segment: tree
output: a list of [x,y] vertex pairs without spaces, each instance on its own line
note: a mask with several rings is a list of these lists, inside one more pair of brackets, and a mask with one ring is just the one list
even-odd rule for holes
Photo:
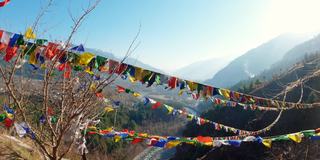
[[[110,74],[106,76],[101,76],[97,79],[97,68],[91,68],[84,64],[79,64],[75,54],[69,52],[72,45],[72,39],[85,19],[99,4],[101,0],[88,0],[88,6],[83,9],[79,17],[75,17],[70,13],[73,24],[71,31],[63,45],[55,43],[45,45],[36,40],[26,39],[20,44],[13,46],[19,49],[14,57],[7,63],[0,65],[2,83],[5,87],[5,93],[9,110],[15,108],[14,117],[15,123],[22,126],[27,129],[27,136],[32,139],[45,159],[50,159],[54,160],[63,158],[73,149],[76,143],[82,153],[85,160],[85,136],[80,132],[86,132],[86,127],[92,123],[96,123],[96,119],[103,111],[101,98],[96,95],[100,93],[119,76],[114,74],[120,67],[122,63],[136,48],[135,42],[140,32],[140,30],[134,38],[121,62],[113,68],[109,70]],[[32,27],[31,31],[36,31],[39,26],[39,22],[46,13],[48,8],[52,5],[53,0],[48,0],[48,3],[38,15]],[[37,54],[46,61],[40,65],[37,61],[33,66],[35,70],[30,72],[30,66],[24,64],[25,60]],[[9,46],[0,51],[6,54]],[[71,67],[79,69],[71,72]],[[94,58],[89,62],[91,63],[95,60]],[[100,67],[105,66],[105,62]],[[40,67],[45,68],[41,71]],[[19,124],[16,122],[24,122]]]

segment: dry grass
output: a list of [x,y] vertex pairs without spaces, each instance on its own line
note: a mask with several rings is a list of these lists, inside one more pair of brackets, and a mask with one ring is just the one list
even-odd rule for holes
[[33,160],[44,159],[40,156],[42,155],[30,145],[26,144],[29,142],[25,142],[14,137],[3,134],[0,134],[0,159],[4,159],[8,160],[13,159],[20,159]]

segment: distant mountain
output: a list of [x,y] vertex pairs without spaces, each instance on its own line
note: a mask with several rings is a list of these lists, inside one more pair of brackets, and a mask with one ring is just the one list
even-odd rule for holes
[[229,87],[233,85],[242,80],[248,79],[253,77],[265,70],[271,67],[271,65],[283,58],[286,53],[295,46],[309,39],[310,36],[304,35],[283,34],[261,45],[256,48],[250,50],[241,56],[232,61],[227,66],[222,69],[216,74],[214,75],[212,79],[207,80],[206,82],[215,86],[222,87]]
[[232,89],[236,90],[243,87],[244,86],[249,86],[250,82],[254,82],[259,79],[264,81],[266,80],[270,80],[277,77],[287,73],[287,72],[291,72],[289,71],[296,66],[299,66],[298,62],[301,63],[301,61],[306,61],[306,59],[314,58],[314,54],[316,54],[320,53],[320,35],[317,35],[311,39],[297,45],[291,49],[284,55],[282,59],[273,64],[270,68],[265,70],[256,76],[256,77],[248,79],[241,81],[236,84],[232,86]]
[[287,72],[288,68],[289,69],[298,62],[300,62],[303,60],[307,59],[314,54],[319,53],[320,51],[320,35],[317,35],[311,39],[302,43],[298,45],[297,45],[288,51],[283,57],[283,58],[274,64],[272,66],[270,69],[266,70],[259,75],[259,78],[264,77],[268,78],[266,79],[271,79],[275,75],[279,75]]
[[206,60],[202,61],[199,61],[186,66],[176,70],[172,74],[182,78],[195,81],[203,81],[210,78],[214,76],[217,72],[228,64],[228,62],[226,59],[218,58],[215,58]]
[[[242,142],[240,146],[234,147],[223,145],[219,148],[212,150],[212,147],[203,145],[198,146],[187,144],[179,145],[176,149],[176,153],[172,160],[189,159],[204,159],[208,160],[225,159],[229,160],[233,159],[268,160],[282,160],[319,159],[319,153],[318,149],[311,150],[307,147],[312,145],[312,148],[320,148],[320,143],[307,141],[306,137],[300,144],[295,143],[280,141],[273,143],[271,148],[267,148],[261,144],[255,143],[246,143]],[[308,103],[312,103],[316,104],[320,102],[320,96],[318,92],[320,89],[319,80],[320,82],[320,51],[319,53],[308,56],[298,62],[299,65],[291,66],[291,71],[283,73],[281,76],[262,85],[249,93],[245,92],[252,95],[281,100],[285,97],[285,101],[297,103],[301,100],[301,104]],[[227,124],[232,124],[234,127],[253,130],[259,130],[263,126],[267,126],[273,123],[280,112],[249,112],[238,107],[234,108],[222,107],[212,107],[212,103],[207,105],[208,111],[203,112],[200,116],[207,119]],[[280,118],[270,130],[259,135],[262,137],[268,137],[272,135],[281,135],[320,127],[320,108],[315,107],[308,109],[293,109],[284,111]],[[182,136],[191,137],[195,137],[199,135],[203,135],[213,137],[222,137],[231,135],[224,132],[207,132],[213,129],[212,124],[199,125],[193,122],[189,122],[186,126]],[[303,89],[301,93],[301,84]]]
[[88,52],[98,55],[113,59],[117,59],[116,58],[112,53],[103,51],[99,49],[87,48],[85,48],[85,51]]
[[277,63],[273,65],[273,68],[283,66],[281,67],[285,67],[283,69],[287,68],[291,66],[295,63],[301,61],[301,59],[302,59],[311,54],[312,54],[316,53],[320,51],[320,34],[307,41],[296,46],[287,52],[282,59],[282,60]]
[[[151,65],[146,64],[136,59],[132,58],[131,59],[130,57],[125,60],[125,63],[133,65],[139,67],[143,68],[157,72],[161,73],[165,73],[159,69],[156,68],[151,66]],[[86,51],[94,53],[98,55],[104,56],[108,58],[110,58],[116,60],[122,60],[121,58],[123,57],[117,57],[112,53],[104,51],[98,49],[86,48]]]
[[161,70],[150,65],[144,63],[134,58],[130,58],[130,57],[126,59],[125,62],[125,63],[133,65],[139,67],[147,69],[153,71],[160,73],[165,73],[165,72]]

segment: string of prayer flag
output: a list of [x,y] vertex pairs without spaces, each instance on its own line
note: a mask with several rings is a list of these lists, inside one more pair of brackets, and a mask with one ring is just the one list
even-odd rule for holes
[[[109,59],[92,54],[94,53],[85,52],[83,45],[66,49],[61,45],[41,39],[35,39],[34,43],[27,41],[36,37],[30,29],[28,29],[25,36],[18,34],[11,33],[6,31],[0,30],[0,51],[5,53],[3,59],[7,62],[11,61],[18,54],[24,55],[24,59],[29,57],[29,63],[37,69],[46,67],[40,67],[46,64],[42,61],[51,61],[55,57],[59,58],[59,63],[68,63],[74,71],[84,70],[90,74],[95,74],[94,70],[105,72],[106,71],[110,74],[118,74],[124,79],[129,79],[129,81],[134,83],[139,81],[143,84],[147,84],[147,88],[153,85],[161,85],[171,90],[176,89],[180,90],[179,95],[186,93],[192,95],[193,99],[206,98],[204,99],[213,98],[217,98],[217,97],[226,101],[225,103],[234,102],[240,105],[242,104],[249,105],[253,108],[257,108],[259,107],[273,108],[269,110],[291,109],[294,108],[305,109],[317,107],[320,107],[320,103],[307,104],[286,102],[250,95],[227,89],[212,86],[201,83],[195,82],[172,76],[152,71],[139,67]],[[27,48],[33,46],[34,50],[30,50],[27,54],[20,54],[26,51],[22,48]],[[37,60],[35,60],[34,55],[39,55]],[[69,77],[70,70],[65,77]],[[40,58],[42,59],[41,63],[39,62]],[[34,56],[25,56],[27,55],[32,55]],[[36,54],[33,52],[38,51]]]

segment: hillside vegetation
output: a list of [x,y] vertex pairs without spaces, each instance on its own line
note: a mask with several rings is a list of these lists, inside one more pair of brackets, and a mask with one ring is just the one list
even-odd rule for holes
[[[320,143],[316,141],[311,141],[306,139],[301,143],[297,144],[293,142],[277,142],[273,144],[271,149],[255,143],[244,143],[238,148],[226,146],[214,149],[206,147],[196,147],[184,144],[178,148],[174,159],[194,159],[198,158],[207,159],[224,159],[228,160],[237,159],[248,159],[252,160],[269,159],[277,159],[275,160],[290,159],[298,160],[305,159],[311,160],[320,158],[319,152]],[[288,91],[286,101],[294,102],[309,103],[320,102],[320,54],[313,54],[301,61],[291,68],[288,72],[281,75],[274,79],[255,86],[248,93],[269,98],[282,99],[286,90]],[[217,106],[202,114],[203,117],[226,124],[232,125],[239,128],[245,128],[251,130],[260,129],[273,121],[278,114],[274,112],[251,111]],[[320,110],[318,107],[313,109],[293,109],[284,112],[279,121],[270,131],[260,136],[266,136],[283,134],[297,132],[303,130],[319,128],[320,124],[320,117],[319,119]],[[189,123],[187,128],[184,132],[185,136],[209,135],[212,136],[228,136],[229,134],[222,132],[214,131],[210,125],[199,126],[193,123]]]

